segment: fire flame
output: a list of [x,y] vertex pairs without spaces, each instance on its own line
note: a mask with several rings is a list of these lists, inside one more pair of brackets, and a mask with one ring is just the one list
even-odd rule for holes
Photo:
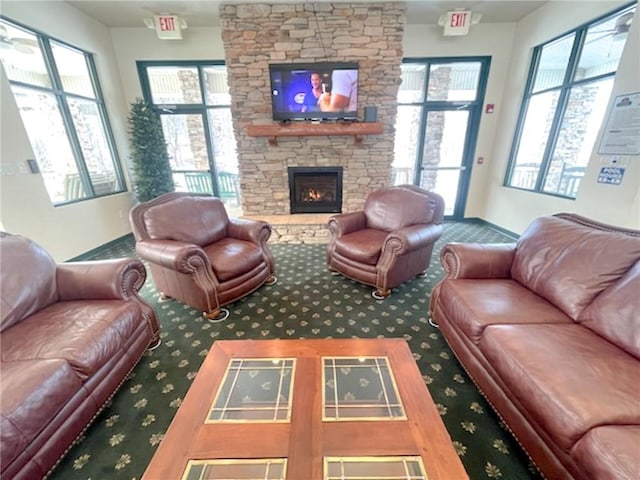
[[307,192],[307,197],[306,197],[308,201],[317,201],[321,199],[322,198],[322,194],[323,193],[318,190],[314,189],[309,189]]

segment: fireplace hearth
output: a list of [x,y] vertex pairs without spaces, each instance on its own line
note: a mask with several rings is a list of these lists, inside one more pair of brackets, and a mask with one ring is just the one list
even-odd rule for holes
[[288,167],[290,198],[290,213],[340,213],[342,209],[342,167]]

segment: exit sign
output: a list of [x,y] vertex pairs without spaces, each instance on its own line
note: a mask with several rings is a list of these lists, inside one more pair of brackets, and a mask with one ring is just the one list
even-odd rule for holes
[[154,18],[155,29],[159,39],[182,39],[180,18],[176,15],[156,15]]
[[469,10],[455,10],[447,12],[445,22],[443,35],[448,36],[459,36],[468,34],[472,19],[472,12]]

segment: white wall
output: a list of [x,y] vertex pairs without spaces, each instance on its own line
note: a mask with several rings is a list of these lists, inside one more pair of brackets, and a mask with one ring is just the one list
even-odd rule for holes
[[123,89],[127,102],[133,102],[136,98],[142,96],[136,61],[151,60],[225,60],[220,28],[189,28],[183,32],[183,40],[162,40],[158,39],[155,31],[145,28],[111,28],[113,46],[121,75]]
[[[4,71],[0,77],[1,113],[2,125],[0,134],[2,174],[0,178],[0,222],[6,231],[30,237],[49,251],[56,260],[60,261],[68,259],[95,248],[130,232],[128,213],[134,201],[132,193],[124,193],[64,206],[52,207],[41,176],[27,173],[26,160],[35,157],[31,148]],[[114,54],[109,29],[64,3],[34,2],[12,2],[2,1],[2,13],[9,18],[93,53],[102,89],[120,157],[124,160],[128,157],[126,116],[127,106],[123,96],[118,69]]]
[[[405,58],[437,57],[486,56],[492,57],[485,96],[485,104],[491,103],[495,105],[495,111],[491,114],[482,113],[475,152],[468,197],[464,214],[466,218],[483,216],[487,185],[491,170],[491,156],[494,139],[499,127],[499,117],[503,101],[503,86],[508,80],[510,73],[508,69],[516,23],[509,23],[481,24],[472,26],[468,35],[457,37],[443,37],[443,28],[435,25],[406,25],[403,45]],[[477,157],[484,157],[484,164],[476,164]]]
[[[576,200],[563,199],[547,195],[522,191],[502,186],[525,85],[532,51],[534,47],[606,13],[627,2],[610,1],[606,2],[550,2],[527,17],[517,24],[508,78],[504,84],[502,108],[499,115],[491,161],[489,165],[484,209],[479,216],[490,222],[517,233],[521,233],[535,217],[561,212],[574,212],[606,223],[640,229],[640,213],[638,195],[640,184],[640,158],[628,158],[629,164],[622,184],[618,186],[598,184],[596,180],[602,159],[597,154],[600,136],[596,140],[586,174],[581,184]],[[618,94],[640,91],[640,82],[638,49],[640,33],[640,24],[637,17],[633,23],[617,73],[612,95],[612,99]]]

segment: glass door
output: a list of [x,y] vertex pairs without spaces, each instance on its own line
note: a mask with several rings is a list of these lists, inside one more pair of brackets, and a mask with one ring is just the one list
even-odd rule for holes
[[213,194],[222,199],[230,216],[242,215],[238,171],[238,163],[235,137],[232,124],[226,70],[224,65],[211,62],[137,62],[145,100],[155,106],[160,115],[174,180],[176,191]]
[[473,157],[484,97],[489,66],[489,57],[473,57],[475,58],[406,60],[402,67],[402,83],[399,90],[394,159],[392,166],[392,184],[414,184],[441,195],[445,201],[445,216],[459,221],[463,218]]

